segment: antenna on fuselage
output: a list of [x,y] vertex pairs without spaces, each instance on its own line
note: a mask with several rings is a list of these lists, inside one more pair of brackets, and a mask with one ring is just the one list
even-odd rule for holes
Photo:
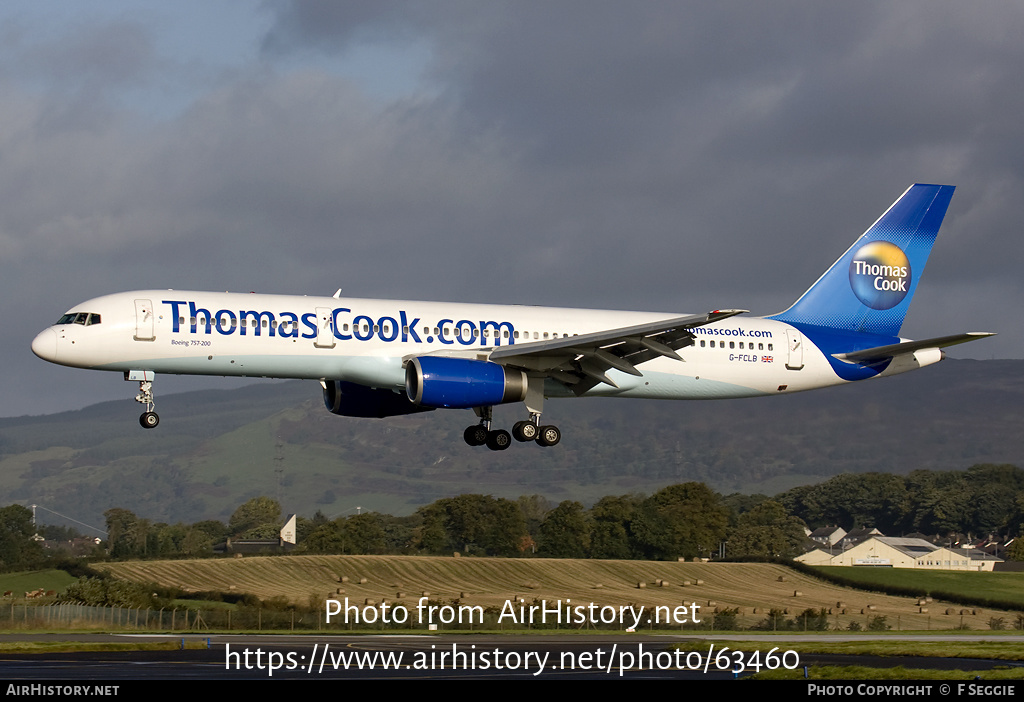
[[341,295],[342,290],[340,287],[334,294],[332,297],[335,298],[340,298],[340,293]]

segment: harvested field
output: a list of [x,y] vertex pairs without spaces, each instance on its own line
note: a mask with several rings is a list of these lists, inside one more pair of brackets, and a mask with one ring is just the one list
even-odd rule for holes
[[989,618],[1003,613],[932,602],[925,613],[914,599],[881,595],[839,587],[773,564],[652,562],[642,561],[362,556],[273,556],[191,561],[155,561],[97,564],[118,578],[175,587],[188,591],[248,592],[262,598],[281,596],[300,604],[327,598],[347,598],[354,603],[386,601],[412,609],[424,592],[434,601],[460,601],[466,604],[501,608],[507,600],[546,600],[552,607],[557,600],[571,600],[573,604],[669,606],[694,603],[700,605],[701,618],[706,620],[715,609],[739,608],[738,625],[748,628],[765,618],[770,608],[785,609],[790,618],[809,608],[830,610],[833,627],[846,628],[852,621],[864,625],[870,615],[882,615],[893,629],[937,630],[958,628],[987,629]]

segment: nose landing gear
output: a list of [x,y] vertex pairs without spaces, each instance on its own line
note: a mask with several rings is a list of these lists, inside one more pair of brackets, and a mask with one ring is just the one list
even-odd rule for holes
[[153,411],[155,407],[155,399],[152,391],[153,379],[155,374],[151,371],[130,371],[125,373],[125,381],[139,381],[139,393],[134,400],[146,406],[146,410],[139,418],[140,425],[144,428],[149,429],[155,428],[159,423],[159,416]]

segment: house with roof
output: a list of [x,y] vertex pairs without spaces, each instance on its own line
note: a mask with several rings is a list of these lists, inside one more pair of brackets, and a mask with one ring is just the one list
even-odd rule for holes
[[886,567],[945,570],[991,571],[1002,560],[976,549],[941,547],[919,538],[872,536],[834,555],[825,564],[821,549],[815,549],[795,559],[810,565]]

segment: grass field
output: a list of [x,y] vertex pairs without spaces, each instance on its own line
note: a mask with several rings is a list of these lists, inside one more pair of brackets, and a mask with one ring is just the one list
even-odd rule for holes
[[[251,593],[261,598],[284,597],[301,605],[331,597],[359,603],[387,601],[413,608],[420,597],[500,608],[506,601],[571,600],[573,604],[672,606],[697,603],[702,617],[709,617],[715,609],[739,608],[738,626],[749,627],[764,619],[770,609],[784,610],[790,618],[809,608],[829,610],[829,626],[844,629],[854,622],[865,627],[870,617],[884,616],[893,630],[946,630],[961,628],[988,630],[990,617],[1003,616],[1008,623],[1013,617],[1005,612],[934,603],[924,611],[913,598],[888,596],[840,587],[796,572],[779,565],[743,563],[692,563],[637,561],[367,556],[281,556],[207,560],[107,563],[96,566],[120,578],[180,588],[186,591],[209,591]],[[985,591],[984,579],[975,582],[977,592]]]
[[849,580],[854,580],[864,587],[883,586],[897,586],[917,589],[923,596],[938,592],[955,594],[967,598],[984,598],[1012,602],[1024,610],[1024,573],[961,572],[953,571],[916,571],[909,569],[883,568],[857,568],[832,566],[817,568],[825,574],[839,576]]
[[41,589],[48,591],[52,590],[58,593],[77,579],[62,570],[39,570],[5,574],[0,574],[0,592],[12,591],[15,597],[23,597],[24,593]]

